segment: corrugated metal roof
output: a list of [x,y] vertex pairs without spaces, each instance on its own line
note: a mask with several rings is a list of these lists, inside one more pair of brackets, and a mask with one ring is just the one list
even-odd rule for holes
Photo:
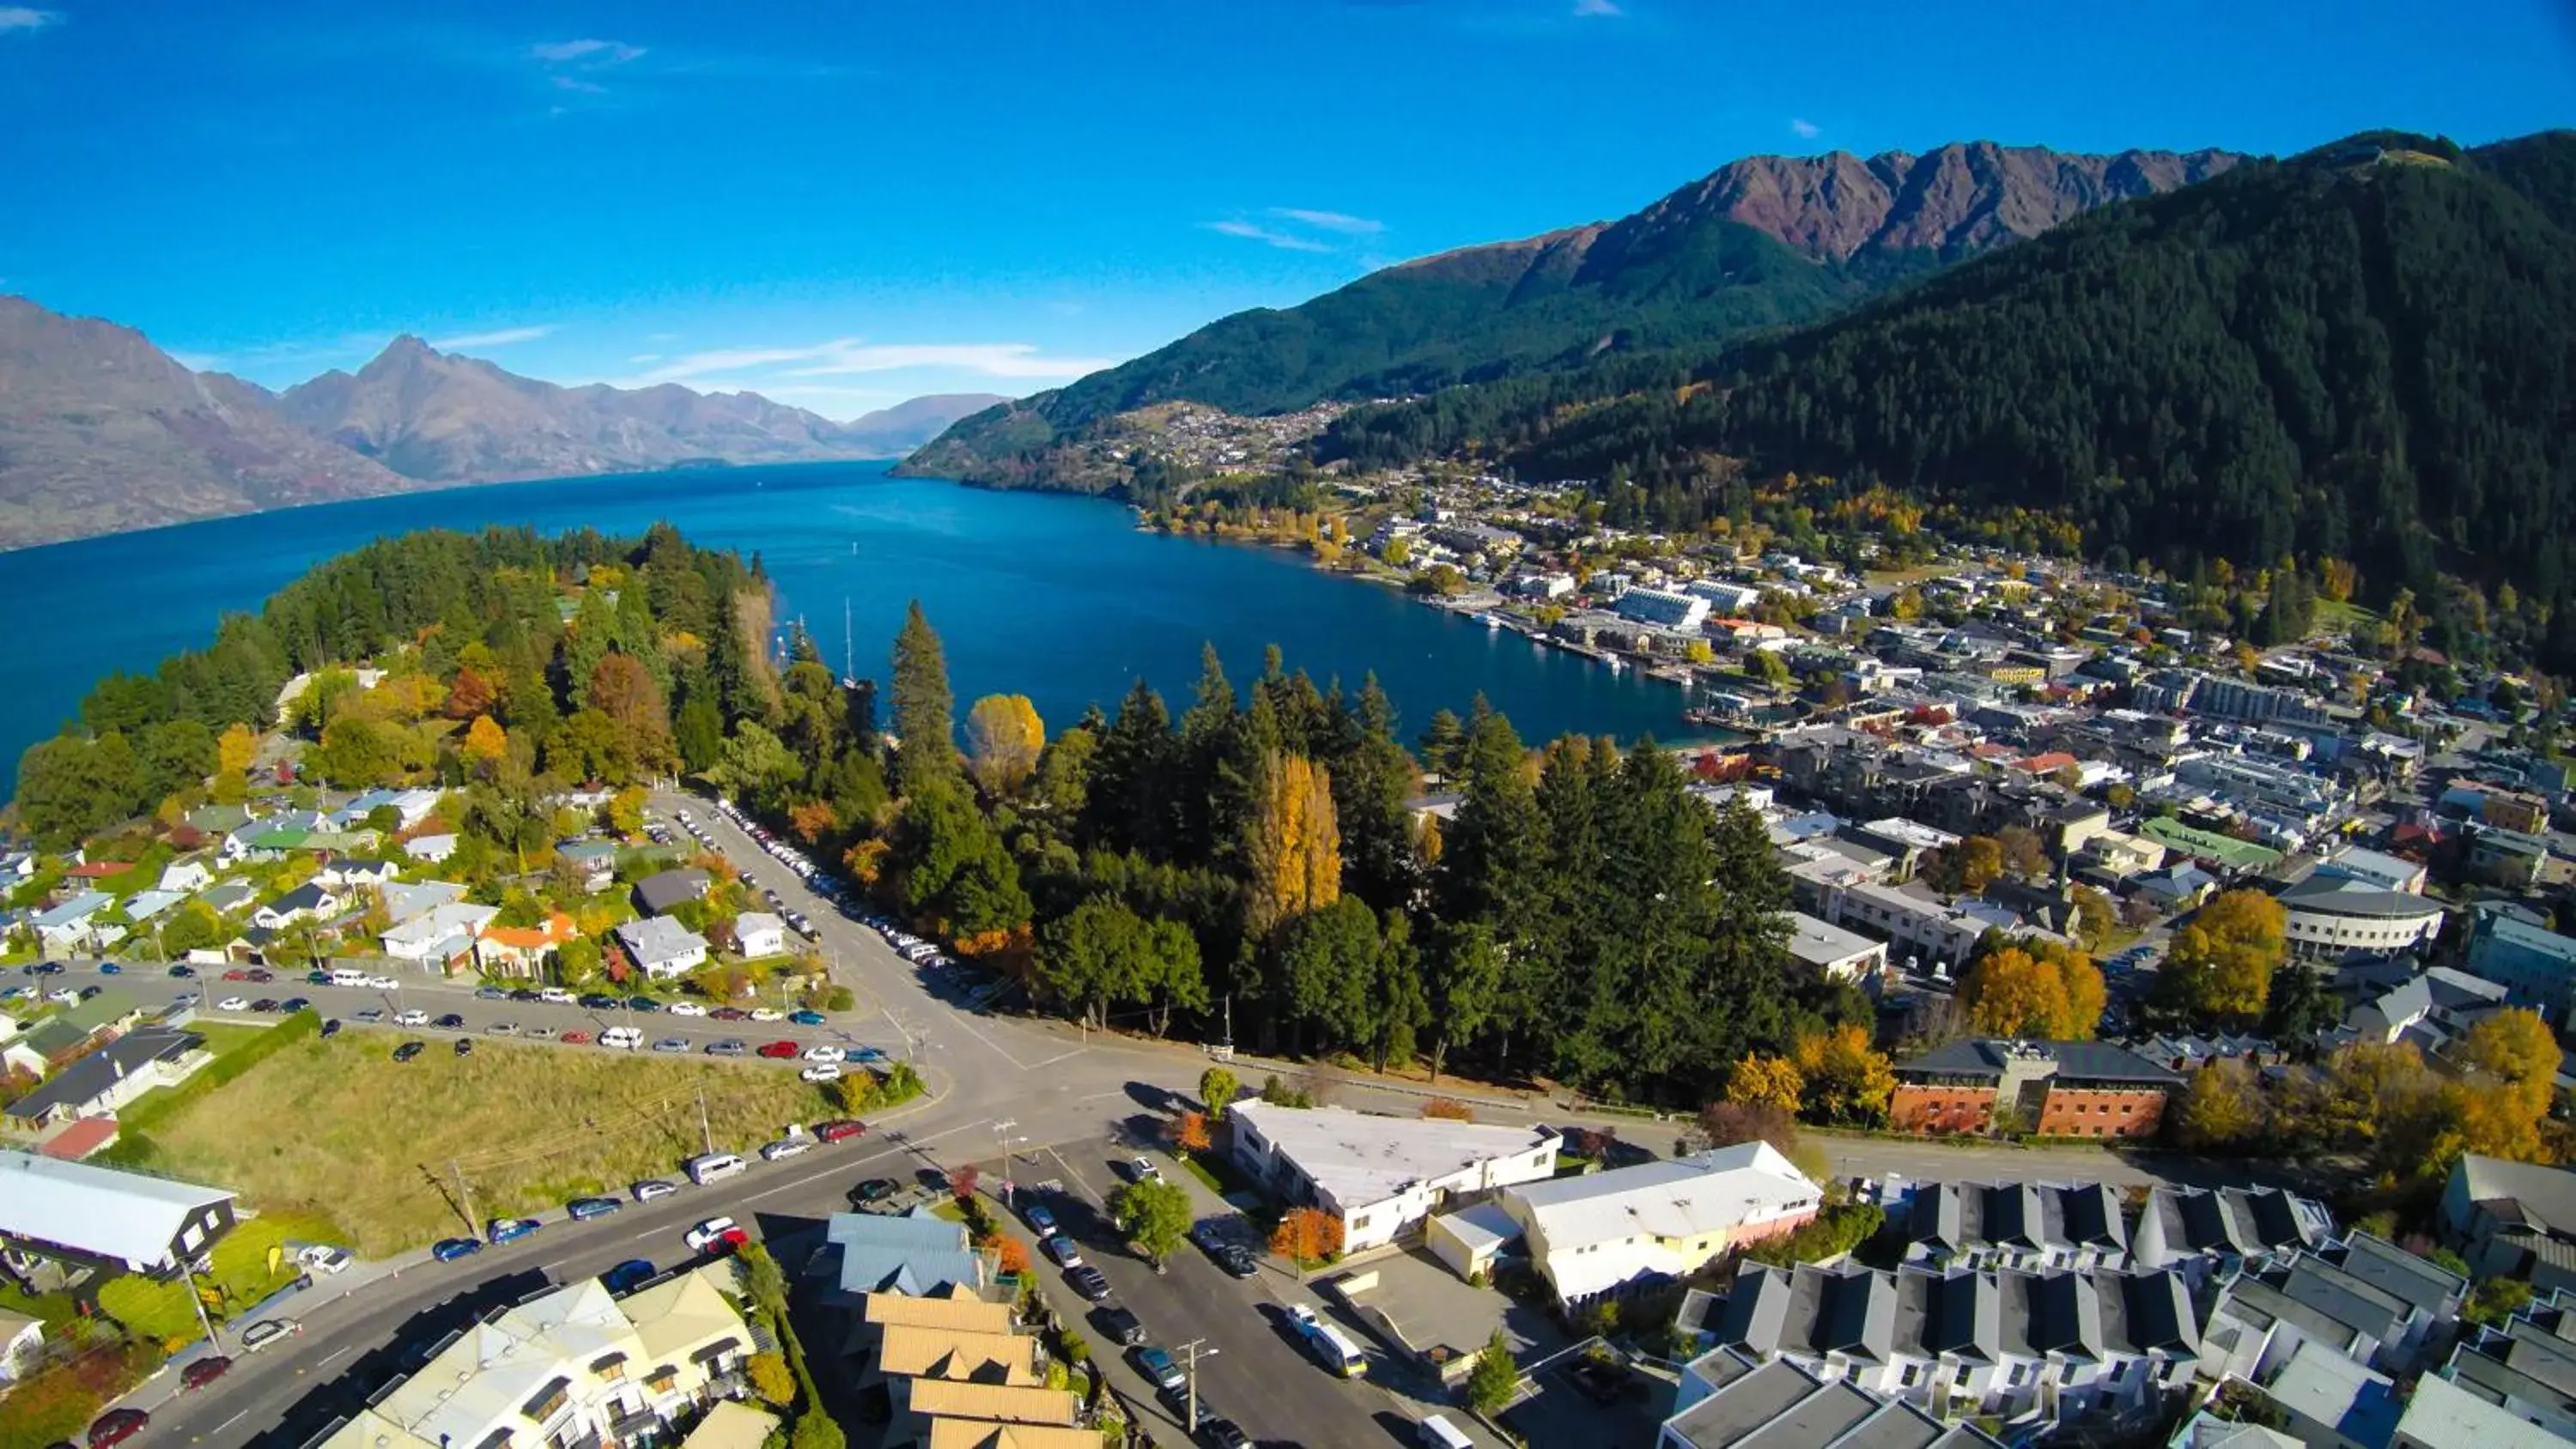
[[150,1264],[165,1260],[183,1227],[206,1208],[232,1200],[231,1191],[77,1163],[58,1161],[24,1151],[0,1150],[0,1235],[36,1240],[123,1261]]

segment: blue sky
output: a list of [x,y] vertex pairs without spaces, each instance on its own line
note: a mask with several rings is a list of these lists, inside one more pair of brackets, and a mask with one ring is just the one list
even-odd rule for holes
[[2078,149],[2215,146],[2284,153],[2380,124],[2439,132],[2473,144],[2576,120],[2576,24],[2558,3],[2225,3],[1849,0],[1835,7],[1687,0],[776,0],[771,3],[174,3],[170,0],[0,0],[0,129],[11,137],[0,286],[58,309],[127,321],[185,358],[278,385],[362,360],[404,330],[555,380],[745,385],[840,418],[928,390],[1035,391],[1249,305],[1288,305],[1391,260],[1623,214],[1737,156],[1763,152],[1916,150],[1973,137]]

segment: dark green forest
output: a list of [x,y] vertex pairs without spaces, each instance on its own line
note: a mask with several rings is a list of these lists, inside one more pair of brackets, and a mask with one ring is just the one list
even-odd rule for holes
[[1803,474],[1854,492],[1879,484],[1972,515],[2014,509],[2070,519],[2093,557],[2151,562],[2184,576],[2221,557],[2243,567],[2349,559],[2378,599],[2404,588],[2439,608],[2452,578],[2546,603],[2545,663],[2576,666],[2576,576],[2569,538],[2576,515],[2576,231],[2576,134],[2560,132],[2469,151],[2425,137],[2368,135],[2289,161],[2256,163],[2171,194],[2107,207],[1839,318],[1792,334],[1445,392],[1413,404],[1354,412],[1319,441],[1319,455],[1373,466],[1462,452],[1507,460],[1524,478],[1593,480],[1625,521],[1684,528],[1741,506],[1740,480]]

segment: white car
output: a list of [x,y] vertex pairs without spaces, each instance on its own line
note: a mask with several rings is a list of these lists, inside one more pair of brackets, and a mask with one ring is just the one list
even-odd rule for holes
[[776,1161],[800,1155],[811,1150],[815,1141],[809,1137],[798,1136],[771,1142],[761,1149],[761,1155],[765,1160]]
[[549,1004],[570,1005],[576,1002],[576,996],[570,991],[558,987],[542,989],[539,995],[541,1001]]
[[750,1019],[759,1022],[776,1022],[784,1019],[784,1013],[775,1009],[767,1008],[755,1008],[749,1014]]
[[708,1016],[708,1008],[697,1003],[684,1001],[670,1003],[666,1009],[673,1015],[683,1017],[703,1018]]
[[365,983],[367,988],[379,990],[396,990],[400,988],[401,983],[393,977],[379,975],[369,977]]
[[613,1027],[601,1032],[597,1039],[599,1046],[620,1050],[633,1050],[642,1044],[644,1038],[640,1030],[630,1027]]
[[820,1063],[839,1063],[846,1060],[846,1051],[839,1046],[824,1044],[807,1048],[802,1055],[805,1061]]
[[415,1008],[400,1011],[393,1019],[395,1024],[403,1026],[419,1026],[427,1024],[430,1018],[426,1010]]
[[68,1005],[78,1003],[79,995],[77,988],[65,987],[53,990],[47,994],[47,999],[56,1003]]
[[670,1181],[658,1179],[648,1179],[632,1184],[632,1194],[637,1202],[647,1202],[678,1192],[677,1185]]
[[247,998],[238,996],[231,996],[223,999],[217,1003],[217,1009],[222,1011],[233,1012],[248,1010],[249,1002]]
[[255,1352],[281,1339],[298,1335],[303,1331],[299,1321],[289,1318],[261,1320],[250,1325],[240,1333],[238,1340],[240,1348],[246,1352]]
[[693,1251],[703,1251],[709,1243],[716,1242],[726,1234],[738,1230],[738,1225],[732,1217],[720,1216],[703,1221],[684,1234],[684,1244]]
[[313,1245],[302,1249],[297,1258],[304,1266],[329,1274],[336,1274],[348,1268],[354,1260],[353,1254],[346,1248],[326,1245]]
[[806,1082],[817,1083],[836,1081],[842,1078],[844,1074],[842,1066],[834,1063],[818,1063],[804,1068],[800,1073],[800,1078]]

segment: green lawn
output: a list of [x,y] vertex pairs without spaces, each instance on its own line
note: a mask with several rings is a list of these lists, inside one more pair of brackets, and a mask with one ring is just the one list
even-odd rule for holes
[[441,1045],[409,1064],[394,1063],[390,1034],[354,1033],[330,1041],[298,1040],[241,1076],[167,1110],[133,1149],[141,1164],[170,1175],[232,1187],[263,1213],[300,1227],[292,1236],[328,1237],[375,1257],[465,1230],[454,1196],[461,1167],[477,1219],[553,1208],[569,1197],[619,1189],[638,1178],[672,1175],[700,1146],[700,1090],[717,1147],[745,1152],[779,1136],[786,1125],[833,1114],[818,1088],[768,1066],[634,1057],[612,1052],[482,1043],[472,1057],[455,1058]]

